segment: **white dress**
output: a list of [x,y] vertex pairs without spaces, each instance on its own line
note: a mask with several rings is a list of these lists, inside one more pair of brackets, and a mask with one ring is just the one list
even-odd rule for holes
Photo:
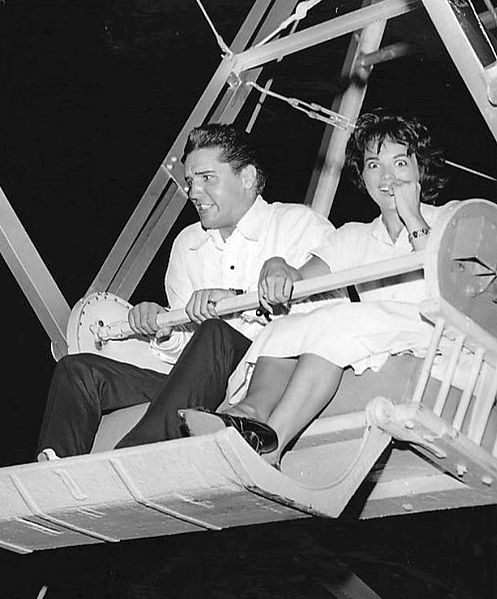
[[[369,368],[378,371],[390,355],[408,351],[418,356],[424,356],[434,327],[419,315],[419,305],[426,297],[422,270],[356,286],[362,302],[354,303],[332,300],[305,314],[292,314],[275,320],[266,326],[253,343],[230,379],[227,397],[229,403],[236,403],[244,397],[254,364],[260,356],[281,357],[296,357],[307,353],[316,354],[341,367],[352,366],[357,375]],[[407,237],[407,231],[403,229],[396,241],[392,242],[380,216],[370,223],[348,223],[333,233],[331,244],[317,249],[312,252],[328,264],[332,272],[412,253],[413,249]],[[433,225],[441,208],[422,204],[421,213],[429,225]]]

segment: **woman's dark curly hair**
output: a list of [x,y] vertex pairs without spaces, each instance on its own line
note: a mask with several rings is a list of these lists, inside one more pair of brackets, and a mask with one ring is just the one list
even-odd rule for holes
[[385,140],[396,142],[406,145],[408,155],[415,154],[420,169],[421,201],[426,202],[433,202],[446,184],[447,178],[443,176],[442,171],[445,165],[443,155],[441,150],[433,146],[431,136],[427,128],[417,118],[404,116],[389,112],[383,109],[377,109],[369,113],[363,114],[356,122],[354,131],[349,139],[346,150],[346,164],[353,181],[361,191],[366,191],[362,174],[364,166],[364,160],[365,148],[375,143],[379,149]]

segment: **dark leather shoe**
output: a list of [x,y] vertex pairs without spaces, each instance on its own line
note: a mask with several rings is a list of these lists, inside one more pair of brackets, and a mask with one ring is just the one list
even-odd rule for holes
[[[269,453],[275,450],[278,446],[278,440],[276,431],[266,424],[251,418],[231,415],[226,413],[218,413],[210,412],[204,409],[185,409],[178,412],[188,434],[193,436],[215,432],[216,428],[220,428],[230,426],[236,429],[248,444],[259,454]],[[217,425],[212,421],[216,419]]]

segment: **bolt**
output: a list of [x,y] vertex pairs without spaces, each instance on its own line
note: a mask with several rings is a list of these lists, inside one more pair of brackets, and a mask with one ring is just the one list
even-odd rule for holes
[[456,467],[457,476],[459,477],[463,477],[466,472],[467,474],[467,467],[463,464],[457,464]]
[[449,427],[446,432],[448,436],[452,439],[456,439],[458,436],[458,431],[453,427]]

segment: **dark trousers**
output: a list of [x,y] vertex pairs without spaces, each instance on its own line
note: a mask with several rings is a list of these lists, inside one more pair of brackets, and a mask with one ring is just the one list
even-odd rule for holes
[[38,444],[38,452],[50,446],[60,457],[89,453],[102,415],[117,409],[146,402],[151,404],[145,414],[135,427],[118,443],[117,447],[126,447],[182,437],[177,412],[179,408],[203,407],[214,411],[224,399],[228,379],[251,344],[248,339],[223,321],[213,319],[202,323],[191,338],[171,372],[167,375],[123,363],[94,354],[75,354],[66,356],[59,361],[54,371],[49,391]]

